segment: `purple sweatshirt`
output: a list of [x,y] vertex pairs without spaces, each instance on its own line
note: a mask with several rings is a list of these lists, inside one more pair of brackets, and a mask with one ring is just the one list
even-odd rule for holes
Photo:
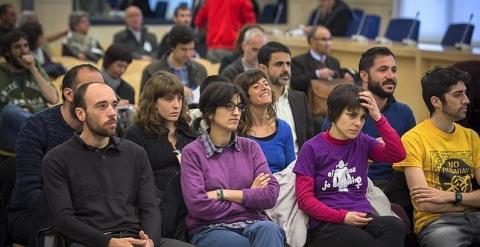
[[366,197],[368,160],[381,161],[388,163],[402,161],[405,157],[405,150],[397,133],[390,125],[383,115],[375,124],[386,145],[381,145],[378,141],[364,133],[360,133],[354,140],[338,140],[333,138],[326,132],[322,132],[308,141],[303,145],[293,170],[297,174],[296,187],[296,194],[299,207],[310,216],[310,228],[315,228],[319,221],[343,223],[346,211],[354,211],[372,213],[372,208]]
[[[271,173],[262,151],[256,142],[247,138],[237,137],[236,142],[218,152],[214,152],[212,156],[207,155],[207,147],[200,137],[183,148],[181,163],[181,182],[183,194],[188,211],[186,223],[191,236],[203,225],[222,223],[231,223],[249,220],[268,220],[261,210],[274,207],[279,194],[279,184],[273,176],[266,187],[262,188],[250,189],[255,177],[261,173]],[[241,204],[228,201],[222,201],[207,198],[206,192],[219,189],[243,190],[243,200]]]

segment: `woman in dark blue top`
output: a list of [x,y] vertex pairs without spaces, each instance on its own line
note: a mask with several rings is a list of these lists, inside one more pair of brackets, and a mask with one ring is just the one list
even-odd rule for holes
[[291,162],[295,160],[295,155],[293,139],[291,129],[288,123],[276,117],[276,111],[274,105],[275,98],[269,83],[266,78],[265,74],[259,70],[251,70],[238,75],[235,81],[246,93],[249,99],[249,103],[247,111],[242,116],[239,131],[240,135],[249,137],[254,140],[259,144],[267,159],[270,168],[273,173],[281,171],[288,166]]

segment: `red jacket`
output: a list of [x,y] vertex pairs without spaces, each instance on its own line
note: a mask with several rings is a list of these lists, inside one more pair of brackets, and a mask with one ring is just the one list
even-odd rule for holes
[[253,5],[250,0],[207,0],[196,16],[195,21],[195,25],[200,28],[207,26],[207,43],[208,49],[214,49],[219,48],[233,50],[238,31],[242,26],[248,23],[256,23],[255,13],[253,11]]

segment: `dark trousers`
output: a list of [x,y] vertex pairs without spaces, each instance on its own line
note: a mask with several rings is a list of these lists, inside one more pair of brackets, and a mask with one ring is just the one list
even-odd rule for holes
[[357,227],[345,224],[339,224],[322,222],[319,226],[311,231],[311,242],[310,247],[332,246],[339,247],[391,247],[403,247],[404,243],[405,232],[403,223],[399,218],[391,216],[370,216],[374,218],[369,224],[363,227]]
[[[155,243],[155,247],[194,247],[194,246],[188,243],[173,239],[163,238],[162,238],[160,242],[161,243]],[[87,246],[80,243],[77,243],[75,242],[67,246],[72,247],[87,247]]]
[[8,217],[9,229],[14,242],[24,245],[31,246],[37,246],[37,244],[42,245],[43,243],[43,239],[38,239],[40,242],[37,243],[37,234],[41,231],[52,227],[54,223],[53,222],[51,213],[49,208],[44,194],[42,194],[36,206],[29,209],[22,210],[9,213]]

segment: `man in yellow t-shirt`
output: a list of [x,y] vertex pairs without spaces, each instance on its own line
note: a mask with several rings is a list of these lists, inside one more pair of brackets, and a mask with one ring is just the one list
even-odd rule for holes
[[480,190],[475,190],[480,182],[480,140],[478,134],[472,130],[459,125],[454,122],[465,118],[469,101],[466,95],[466,86],[471,78],[468,74],[452,67],[436,68],[426,73],[421,82],[423,98],[432,116],[403,135],[402,140],[407,152],[407,158],[402,162],[394,164],[394,168],[404,171],[410,191],[412,201],[415,208],[414,218],[415,224],[415,231],[422,246],[446,247],[475,245],[480,243],[480,210]]

